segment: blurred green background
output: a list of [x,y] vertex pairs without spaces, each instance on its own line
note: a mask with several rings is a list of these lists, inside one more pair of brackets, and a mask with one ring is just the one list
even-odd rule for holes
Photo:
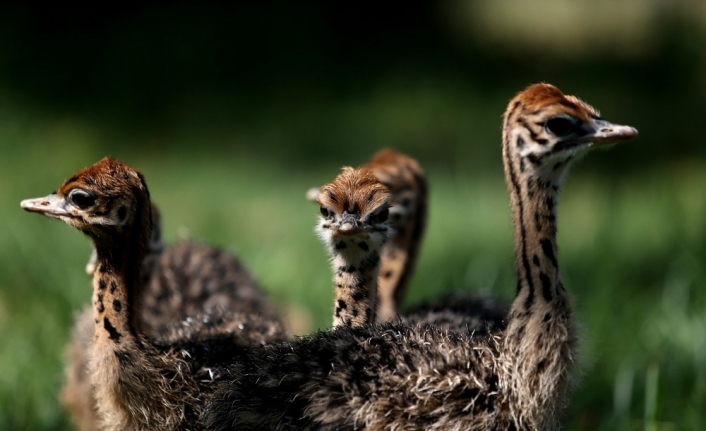
[[686,0],[538,0],[412,1],[399,5],[359,2],[242,2],[226,5],[144,3],[108,11],[106,6],[0,6],[0,276],[0,430],[71,429],[56,399],[62,376],[62,351],[75,312],[90,299],[90,282],[83,269],[89,254],[88,240],[62,224],[20,211],[19,200],[48,194],[74,171],[110,154],[142,170],[161,209],[169,242],[184,235],[219,245],[241,256],[300,334],[330,325],[332,291],[326,254],[312,232],[317,209],[303,199],[306,189],[332,179],[343,165],[359,165],[380,147],[394,147],[416,157],[427,170],[431,189],[430,224],[408,298],[410,303],[451,290],[485,291],[511,300],[514,289],[511,227],[500,159],[500,116],[509,98],[530,83],[548,81],[596,106],[608,120],[638,127],[639,140],[591,155],[576,167],[562,193],[559,240],[562,272],[582,325],[581,382],[573,395],[565,424],[569,430],[700,430],[706,428],[706,152],[700,132],[706,112],[706,3]]

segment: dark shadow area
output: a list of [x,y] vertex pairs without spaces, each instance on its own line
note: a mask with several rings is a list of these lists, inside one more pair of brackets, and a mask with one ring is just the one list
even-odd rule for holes
[[[580,94],[610,113],[610,117],[639,127],[643,152],[620,152],[591,166],[607,171],[705,156],[693,136],[693,128],[706,108],[704,93],[704,27],[667,15],[650,29],[653,35],[645,54],[565,56],[553,51],[532,50],[494,43],[480,36],[461,37],[448,19],[453,2],[406,2],[403,6],[370,2],[351,4],[334,3],[240,2],[226,5],[161,4],[153,3],[123,7],[108,12],[101,6],[71,8],[64,6],[4,6],[0,12],[0,88],[8,99],[53,116],[77,116],[110,136],[99,147],[130,146],[142,150],[188,150],[196,138],[201,151],[217,151],[225,147],[301,163],[352,158],[386,145],[413,149],[419,157],[446,164],[461,156],[471,161],[470,169],[481,169],[496,158],[497,120],[507,99],[524,86],[535,81],[553,82],[568,92]],[[376,108],[385,113],[385,105],[408,105],[411,112],[390,113],[391,118],[373,121]],[[439,119],[420,125],[419,115]],[[626,158],[639,158],[638,163],[626,163]]]

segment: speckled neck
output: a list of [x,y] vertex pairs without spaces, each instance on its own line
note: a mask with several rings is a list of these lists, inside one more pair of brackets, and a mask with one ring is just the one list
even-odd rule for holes
[[138,340],[139,325],[137,315],[134,311],[135,302],[140,284],[140,273],[151,233],[151,217],[149,203],[146,203],[144,198],[136,198],[135,216],[131,223],[121,229],[110,227],[101,234],[105,237],[109,235],[110,240],[93,239],[97,255],[97,263],[93,281],[93,307],[97,341],[103,341],[117,345],[130,343]]
[[515,264],[517,276],[517,292],[509,313],[502,345],[500,387],[513,397],[512,406],[521,422],[526,418],[531,421],[543,420],[547,423],[533,423],[540,429],[555,429],[558,425],[558,412],[562,409],[574,365],[577,339],[570,301],[560,279],[556,243],[556,209],[559,186],[557,182],[537,175],[531,168],[531,161],[523,159],[513,150],[517,143],[506,138],[503,147],[503,153],[506,179],[511,200],[515,233]]
[[360,326],[375,322],[378,278],[380,263],[380,250],[363,239],[338,240],[332,251],[332,266],[334,274],[335,296],[333,326],[343,325],[353,327]]

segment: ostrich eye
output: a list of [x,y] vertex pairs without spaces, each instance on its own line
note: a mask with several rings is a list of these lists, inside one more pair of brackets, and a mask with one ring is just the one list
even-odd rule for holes
[[80,209],[85,209],[95,204],[96,198],[93,194],[87,191],[80,189],[74,189],[69,193],[68,200],[70,203]]
[[331,216],[331,212],[327,209],[323,207],[321,207],[320,210],[320,214],[325,218],[330,218]]
[[570,134],[574,132],[580,121],[576,118],[564,115],[563,115],[550,118],[546,121],[545,126],[546,130],[559,137],[565,136]]
[[389,215],[389,208],[386,208],[378,212],[371,217],[371,221],[375,223],[380,223],[384,222],[388,219]]

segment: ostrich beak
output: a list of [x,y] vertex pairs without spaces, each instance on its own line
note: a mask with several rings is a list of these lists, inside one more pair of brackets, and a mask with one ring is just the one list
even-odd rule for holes
[[22,200],[20,206],[25,210],[31,212],[39,213],[52,218],[70,217],[74,217],[74,215],[65,209],[66,202],[63,198],[59,198],[57,194],[53,193],[45,197]]

